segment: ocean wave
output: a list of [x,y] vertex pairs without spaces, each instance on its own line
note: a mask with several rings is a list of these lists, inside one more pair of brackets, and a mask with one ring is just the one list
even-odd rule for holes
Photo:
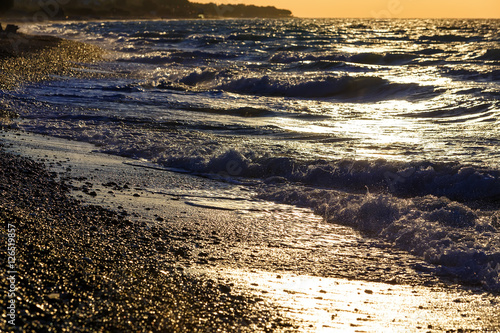
[[307,81],[297,80],[291,79],[287,80],[281,79],[275,79],[268,76],[263,77],[234,79],[217,87],[218,89],[235,93],[268,96],[307,98],[345,98],[359,100],[382,100],[390,98],[399,99],[403,99],[417,93],[430,94],[434,91],[433,87],[426,87],[415,84],[405,84],[393,83],[385,79],[374,77],[363,76],[357,77],[345,76],[331,77],[321,77]]
[[364,64],[391,65],[400,65],[409,63],[415,59],[417,55],[410,53],[362,53],[350,55],[340,54],[306,55],[302,53],[285,52],[281,52],[272,56],[269,60],[272,63],[283,63],[285,64],[308,61],[336,61],[357,63]]
[[491,111],[496,107],[491,103],[484,103],[476,105],[463,105],[451,107],[446,107],[435,109],[428,110],[421,112],[413,112],[410,114],[402,114],[401,116],[409,117],[422,118],[441,118],[458,117],[477,114],[486,113]]
[[414,162],[410,163],[381,161],[359,161],[345,160],[329,161],[321,160],[305,162],[299,162],[290,157],[270,157],[256,156],[254,152],[245,152],[232,150],[193,159],[186,155],[165,157],[158,162],[166,166],[182,168],[197,173],[217,173],[224,172],[228,163],[236,164],[240,172],[233,176],[262,179],[268,181],[278,177],[289,182],[318,187],[342,190],[357,193],[362,193],[368,190],[373,193],[388,193],[401,198],[405,198],[430,195],[447,198],[459,202],[500,202],[500,170],[469,166],[458,163]]
[[391,65],[400,65],[409,63],[417,57],[416,55],[409,53],[387,53],[383,54],[373,53],[360,53],[348,57],[347,60],[349,62],[368,64]]
[[474,31],[474,28],[469,26],[466,24],[462,25],[458,25],[442,26],[436,26],[436,29],[442,30],[453,31]]
[[370,29],[370,26],[367,25],[362,23],[353,23],[348,26],[349,29],[359,29],[363,30]]
[[485,60],[500,61],[500,49],[488,49],[484,54],[475,58],[477,60]]
[[195,50],[197,51],[181,51],[173,52],[169,57],[175,62],[182,63],[186,61],[192,61],[196,62],[202,60],[209,60],[213,59],[215,60],[228,59],[232,59],[236,57],[235,55],[228,52],[213,52],[201,51]]
[[317,61],[321,60],[338,61],[337,56],[320,56],[308,55],[306,56],[301,53],[289,52],[279,52],[269,57],[269,62],[274,63],[281,63],[286,64],[304,61]]
[[192,51],[170,51],[160,55],[156,54],[135,56],[128,58],[118,60],[124,62],[126,62],[154,64],[163,65],[161,64],[176,63],[184,64],[199,63],[205,61],[216,60],[231,59],[236,57],[236,55],[228,53],[220,52]]
[[428,48],[415,52],[416,54],[427,55],[432,55],[445,53],[446,52],[442,49],[431,48]]
[[288,70],[301,71],[326,71],[333,70],[347,72],[368,72],[375,71],[375,69],[369,69],[355,66],[351,66],[341,61],[334,61],[321,60],[317,61],[309,61],[294,63],[290,64],[286,69]]
[[312,208],[316,214],[323,216],[328,222],[350,226],[374,237],[378,237],[394,243],[398,247],[422,257],[433,266],[425,269],[440,275],[453,278],[469,284],[480,285],[490,291],[500,292],[500,214],[496,212],[480,212],[446,198],[429,195],[404,199],[385,194],[352,194],[331,190],[281,186],[274,189],[264,188],[259,197],[268,200]]
[[123,62],[139,63],[144,64],[154,64],[159,65],[166,64],[170,62],[172,62],[169,56],[170,55],[157,55],[151,56],[141,55],[139,56],[135,56],[123,59],[118,59],[118,61]]
[[315,48],[309,45],[284,45],[276,48],[274,50],[279,53],[280,52],[285,52],[302,51],[306,51],[308,50],[311,51]]
[[470,38],[465,36],[453,34],[446,34],[442,35],[439,35],[421,36],[417,39],[420,41],[427,42],[442,42],[446,43],[453,42],[464,42],[469,41]]
[[383,161],[369,162],[358,161],[354,162],[340,161],[332,163],[313,163],[301,168],[296,168],[290,179],[310,185],[328,187],[352,191],[364,191],[368,189],[373,192],[389,192],[400,197],[409,197],[430,195],[443,196],[453,200],[464,202],[480,200],[489,201],[496,201],[500,199],[500,172],[496,170],[482,169],[455,164],[431,163],[432,162],[392,163]]
[[194,71],[183,77],[178,80],[178,82],[182,83],[189,86],[195,86],[201,83],[214,81],[218,74],[220,73],[215,70],[210,69],[206,70],[201,71],[201,70]]
[[270,116],[276,113],[266,108],[261,108],[248,106],[236,108],[217,108],[203,107],[187,106],[179,109],[184,109],[184,110],[197,112],[217,114],[244,117],[261,117]]
[[133,83],[135,84],[115,85],[105,86],[101,88],[104,91],[112,91],[128,93],[141,92],[145,91],[144,90],[140,85]]
[[224,43],[226,39],[226,37],[222,35],[206,34],[192,34],[194,35],[190,35],[185,39],[188,41],[192,41],[196,43],[198,45],[206,46],[210,45],[214,45],[222,43]]
[[240,73],[229,70],[220,71],[210,68],[199,69],[179,75],[175,75],[144,83],[143,86],[182,91],[189,91],[193,89],[206,91],[216,90],[248,95],[279,97],[312,98],[327,98],[350,99],[358,101],[393,99],[424,99],[433,97],[436,93],[433,86],[421,86],[417,84],[406,84],[394,83],[382,78],[371,76],[350,76],[346,75],[330,76],[317,76],[307,79],[296,76],[283,77],[281,76],[271,77],[267,75],[260,77],[242,77]]
[[242,33],[244,34],[234,34],[230,35],[227,39],[229,40],[240,41],[262,41],[271,40],[274,38],[269,36],[260,34]]
[[188,32],[184,31],[176,32],[178,31],[154,31],[146,30],[144,31],[140,30],[130,34],[131,37],[150,38],[169,38],[182,39],[186,38],[189,34]]
[[123,40],[128,41],[140,42],[145,41],[151,41],[155,43],[170,43],[175,44],[183,42],[189,34],[187,31],[155,31],[147,30],[145,31],[137,31],[134,33],[130,34],[130,37]]
[[482,81],[491,82],[495,82],[500,81],[500,70],[493,70],[486,72],[477,70],[465,69],[460,69],[446,68],[442,70],[444,75],[465,80]]
[[165,89],[179,91],[189,91],[195,89],[201,89],[201,85],[206,89],[212,89],[216,84],[218,79],[230,75],[226,70],[218,71],[212,68],[196,68],[196,69],[182,73],[173,73],[168,77],[164,77],[153,80],[147,80],[141,83],[141,86],[148,88]]

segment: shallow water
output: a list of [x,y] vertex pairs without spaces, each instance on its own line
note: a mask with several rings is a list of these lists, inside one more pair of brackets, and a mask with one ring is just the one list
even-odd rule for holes
[[[499,109],[500,37],[498,20],[288,20],[198,20],[62,23],[27,26],[30,33],[47,33],[94,43],[110,50],[109,62],[97,65],[93,69],[117,74],[105,79],[66,79],[28,85],[14,92],[2,92],[2,99],[24,111],[20,127],[30,131],[94,143],[104,152],[142,159],[140,163],[148,163],[239,184],[257,186],[263,199],[309,207],[330,222],[348,225],[370,236],[391,241],[398,247],[425,258],[434,274],[455,277],[463,283],[480,285],[489,290],[499,290],[500,254],[500,190]],[[206,198],[203,205],[215,204]]]

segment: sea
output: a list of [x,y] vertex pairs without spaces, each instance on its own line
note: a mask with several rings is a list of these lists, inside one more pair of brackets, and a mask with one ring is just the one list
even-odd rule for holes
[[421,270],[493,292],[500,290],[500,20],[405,20],[289,19],[160,20],[140,21],[48,22],[23,26],[27,33],[53,35],[97,45],[108,51],[105,62],[91,65],[85,71],[104,74],[95,78],[54,77],[49,81],[27,84],[14,91],[2,92],[2,98],[23,112],[17,126],[27,131],[92,143],[101,152],[129,157],[142,164],[255,188],[259,199],[310,208],[328,222],[353,227],[366,237],[380,239],[422,258],[429,264]]

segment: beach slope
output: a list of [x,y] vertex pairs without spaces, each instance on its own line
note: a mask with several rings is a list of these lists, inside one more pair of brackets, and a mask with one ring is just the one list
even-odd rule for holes
[[[211,280],[201,280],[186,275],[174,265],[163,262],[176,262],[176,254],[167,252],[161,240],[171,237],[164,228],[146,228],[143,224],[133,223],[121,215],[94,205],[83,205],[69,195],[69,185],[56,181],[55,174],[48,171],[42,163],[8,153],[0,149],[0,215],[2,239],[10,241],[2,243],[2,252],[6,253],[8,244],[9,256],[1,255],[3,268],[9,267],[8,274],[2,274],[1,285],[12,287],[10,292],[2,293],[2,304],[12,307],[2,306],[0,329],[4,331],[40,332],[115,331],[129,332],[150,330],[178,332],[211,330],[216,327],[222,331],[254,331],[265,330],[268,325],[289,326],[273,311],[265,310],[258,299],[230,294],[230,287]],[[53,75],[81,75],[81,71],[74,70],[84,64],[101,60],[103,51],[93,46],[52,37],[19,35],[0,39],[0,85],[2,90],[11,89],[23,83],[49,79]],[[1,116],[5,123],[18,113],[2,104]],[[154,254],[158,247],[164,253],[160,262]]]

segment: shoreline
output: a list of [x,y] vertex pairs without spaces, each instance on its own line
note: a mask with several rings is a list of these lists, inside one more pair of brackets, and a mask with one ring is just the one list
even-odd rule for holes
[[[16,301],[16,331],[36,331],[41,328],[56,332],[61,330],[80,331],[94,331],[111,330],[140,331],[146,327],[157,330],[204,330],[216,326],[226,332],[236,325],[245,331],[264,330],[266,325],[261,321],[282,325],[279,317],[266,309],[253,298],[240,295],[231,295],[229,287],[220,281],[201,281],[185,274],[169,262],[176,262],[175,254],[162,250],[161,261],[152,254],[152,247],[163,249],[168,243],[163,244],[157,239],[169,239],[168,231],[160,227],[146,228],[141,224],[133,222],[114,212],[92,205],[86,207],[67,195],[68,188],[66,184],[56,182],[42,164],[6,153],[2,149],[0,157],[2,167],[0,217],[4,225],[8,223],[16,228]],[[7,331],[5,307],[2,313],[2,330]],[[2,274],[2,285],[8,285]],[[237,312],[239,316],[232,316],[231,312]],[[4,305],[7,298],[4,293]]]
[[[175,332],[219,329],[224,332],[238,331],[315,332],[322,329],[335,332],[356,329],[380,332],[390,329],[405,331],[443,332],[455,329],[490,330],[500,329],[500,315],[495,312],[498,298],[483,291],[437,280],[413,269],[416,258],[376,244],[343,228],[317,220],[308,222],[302,218],[270,221],[273,216],[286,214],[286,208],[274,209],[264,216],[254,216],[246,210],[218,210],[213,202],[202,201],[203,206],[188,205],[209,188],[216,195],[222,190],[217,182],[189,175],[139,167],[137,161],[95,152],[93,145],[17,131],[0,133],[6,151],[19,167],[12,174],[26,180],[27,189],[12,192],[8,186],[2,186],[2,194],[13,192],[10,198],[3,194],[1,219],[10,218],[23,230],[22,238],[29,241],[18,253],[30,253],[18,259],[27,275],[21,299],[33,296],[43,308],[47,305],[54,315],[59,307],[70,313],[68,306],[86,299],[96,307],[86,316],[92,328],[137,330],[118,321],[100,322],[103,312],[108,318],[123,317],[119,310],[141,297],[149,308],[127,308],[126,313],[139,323],[144,312],[165,328]],[[191,314],[192,308],[196,318],[175,323],[172,318],[161,321],[159,313],[169,312],[176,319]],[[43,318],[39,308],[29,307],[22,315],[34,313]],[[12,207],[27,201],[25,211],[13,211]],[[312,246],[307,244],[319,238],[325,239],[325,243]],[[75,316],[65,320],[81,325],[81,318]],[[2,179],[2,183],[18,188],[15,182]],[[185,302],[182,308],[171,309],[170,305]],[[314,238],[303,237],[308,230],[313,230]],[[143,321],[140,327],[157,328]],[[234,193],[227,185],[221,193]],[[314,217],[298,210],[289,215],[305,214]],[[109,307],[118,311],[109,315]],[[391,282],[389,276],[399,277]],[[165,299],[165,293],[174,298]]]
[[[4,152],[3,142],[0,148],[1,174],[0,220],[10,228],[2,229],[4,238],[14,230],[14,241],[8,245],[14,248],[15,263],[8,272],[16,272],[12,290],[2,296],[3,304],[14,304],[14,318],[7,316],[13,312],[2,306],[2,331],[28,332],[42,329],[50,332],[69,331],[141,331],[145,328],[180,332],[185,330],[202,331],[215,327],[228,332],[235,326],[242,331],[265,331],[268,323],[284,327],[291,326],[272,310],[266,309],[255,296],[231,295],[230,288],[221,281],[202,280],[183,274],[183,269],[167,263],[175,262],[178,255],[169,251],[161,240],[170,238],[163,227],[144,228],[144,224],[133,223],[124,216],[98,206],[86,206],[69,196],[69,187],[63,182],[58,182],[42,163]],[[101,60],[103,51],[91,45],[51,37],[16,34],[15,38],[23,42],[16,44],[4,37],[0,42],[2,73],[0,77],[1,90],[10,90],[25,82],[48,80],[50,75],[82,75],[74,71],[75,63],[90,63]],[[18,113],[3,100],[1,117],[7,129]],[[163,254],[161,260],[151,255],[151,248]],[[2,285],[8,286],[7,275],[2,274]],[[2,267],[7,267],[7,257],[2,256],[3,263]]]
[[[391,249],[388,245],[367,239],[349,229],[326,223],[310,212],[289,206],[253,201],[247,189],[192,176],[145,168],[138,161],[97,153],[92,145],[15,131],[0,132],[0,140],[4,146],[0,155],[1,184],[0,219],[16,226],[16,260],[21,269],[18,314],[27,330],[80,331],[168,329],[175,332],[216,330],[227,331],[341,331],[357,329],[376,331],[381,327],[412,331],[443,331],[455,329],[499,329],[500,321],[495,312],[495,296],[461,287],[414,270],[419,259]],[[379,311],[392,302],[403,305],[396,313],[383,314]],[[230,197],[246,204],[238,206]],[[6,309],[2,307],[2,319],[6,318]],[[442,318],[431,317],[436,311]],[[429,302],[434,296],[439,302]]]

